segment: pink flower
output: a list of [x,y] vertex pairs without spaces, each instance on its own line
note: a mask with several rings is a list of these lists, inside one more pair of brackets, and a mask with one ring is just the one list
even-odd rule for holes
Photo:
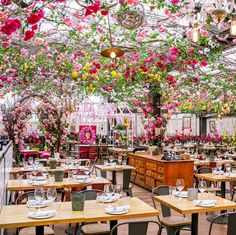
[[1,0],[1,4],[4,6],[8,6],[8,5],[12,4],[12,0]]
[[139,4],[139,0],[126,0],[126,3],[131,5],[131,4],[135,5]]
[[73,24],[69,18],[64,18],[64,21],[68,27],[74,26],[73,25]]
[[208,37],[209,36],[208,31],[204,29],[200,29],[200,35],[203,37]]
[[15,18],[16,19],[9,19],[5,21],[5,25],[2,26],[1,31],[2,32],[7,35],[9,36],[10,35],[22,26],[21,21],[19,19]]
[[157,123],[160,127],[161,126],[163,125],[163,121],[161,117],[158,117],[157,119]]
[[171,0],[171,2],[173,5],[177,5],[179,2],[179,0]]
[[161,25],[159,28],[159,31],[162,33],[166,31],[165,27]]
[[175,47],[171,47],[169,50],[170,55],[178,55],[179,53],[179,49]]
[[236,39],[233,39],[232,43],[233,41],[233,44],[236,44]]
[[231,77],[230,77],[225,80],[229,83],[233,82],[233,78]]

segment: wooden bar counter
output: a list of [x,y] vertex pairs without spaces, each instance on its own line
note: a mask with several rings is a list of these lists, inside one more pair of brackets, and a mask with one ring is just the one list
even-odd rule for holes
[[162,160],[161,159],[163,155],[155,155],[151,156],[145,152],[140,153],[132,153],[128,154],[128,159],[129,165],[135,167],[137,171],[137,175],[135,181],[135,183],[145,188],[150,189],[156,186],[163,185],[171,185],[176,186],[176,179],[180,178],[184,178],[186,188],[190,188],[193,187],[194,163],[194,161],[190,160],[174,160],[170,161]]

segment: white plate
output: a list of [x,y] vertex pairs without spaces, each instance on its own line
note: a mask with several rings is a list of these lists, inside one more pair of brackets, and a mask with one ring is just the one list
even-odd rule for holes
[[79,179],[83,180],[81,179],[86,179],[90,177],[87,175],[73,175],[73,178],[77,180],[81,180]]
[[82,183],[89,183],[93,182],[93,179],[89,178],[86,178],[82,179],[73,179],[75,180]]
[[129,209],[129,206],[119,206],[115,207],[106,207],[105,209],[106,213],[110,214],[115,215],[125,214],[128,213]]
[[49,210],[45,211],[37,211],[28,213],[28,217],[35,219],[43,219],[50,218],[56,215],[56,211],[54,210]]
[[45,185],[49,182],[45,181],[33,181],[32,185],[35,186]]
[[214,207],[216,204],[216,200],[196,200],[192,202],[194,203],[194,205],[202,207]]
[[31,201],[27,201],[27,207],[36,208],[42,208],[47,206],[52,202],[49,200],[44,200],[40,202],[41,203],[37,205],[37,201],[35,200],[29,200]]
[[43,176],[37,176],[33,178],[35,179],[33,180],[38,181],[45,181],[47,179]]
[[118,196],[114,196],[110,197],[106,196],[98,196],[97,199],[98,202],[107,203],[109,203],[117,201],[119,198]]
[[182,198],[187,198],[188,196],[188,192],[187,191],[183,191],[179,192],[178,191],[174,191],[173,194],[174,195],[178,197],[180,196]]
[[232,178],[236,178],[236,174],[234,173],[230,173],[232,174],[225,174],[226,177]]

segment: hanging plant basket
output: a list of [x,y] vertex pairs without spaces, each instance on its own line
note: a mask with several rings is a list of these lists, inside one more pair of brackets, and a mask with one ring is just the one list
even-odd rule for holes
[[117,19],[120,26],[127,29],[136,29],[140,27],[143,24],[145,15],[144,8],[141,4],[138,4],[134,5],[124,5],[120,8],[118,13],[117,14]]

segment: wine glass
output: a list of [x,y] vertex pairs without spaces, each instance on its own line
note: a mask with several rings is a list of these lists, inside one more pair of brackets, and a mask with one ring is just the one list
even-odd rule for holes
[[105,188],[105,191],[109,199],[110,202],[111,198],[114,194],[114,185],[110,184],[111,185],[107,185]]
[[227,173],[231,172],[231,164],[229,163],[225,163],[225,169]]
[[184,189],[185,185],[184,179],[177,179],[176,183],[176,187],[179,192],[179,199],[181,199],[181,191]]
[[112,155],[110,155],[109,158],[110,163],[112,163],[114,160],[114,156]]
[[202,180],[200,181],[199,182],[198,188],[201,193],[204,193],[206,189],[206,181]]
[[46,193],[44,189],[42,188],[35,188],[34,195],[34,196],[36,200],[36,204],[40,209],[40,206],[39,206],[44,198],[45,198],[45,193]]
[[29,165],[32,165],[34,161],[33,158],[34,157],[29,157],[28,159]]
[[84,173],[88,176],[90,173],[90,168],[89,167],[85,167],[84,169]]
[[47,199],[51,201],[52,202],[54,202],[57,197],[57,190],[54,188],[48,188],[47,191]]
[[119,184],[114,186],[114,190],[115,196],[118,196],[116,197],[121,198],[123,193],[123,189],[122,185]]
[[222,168],[222,165],[219,161],[216,165],[218,171],[220,172]]

